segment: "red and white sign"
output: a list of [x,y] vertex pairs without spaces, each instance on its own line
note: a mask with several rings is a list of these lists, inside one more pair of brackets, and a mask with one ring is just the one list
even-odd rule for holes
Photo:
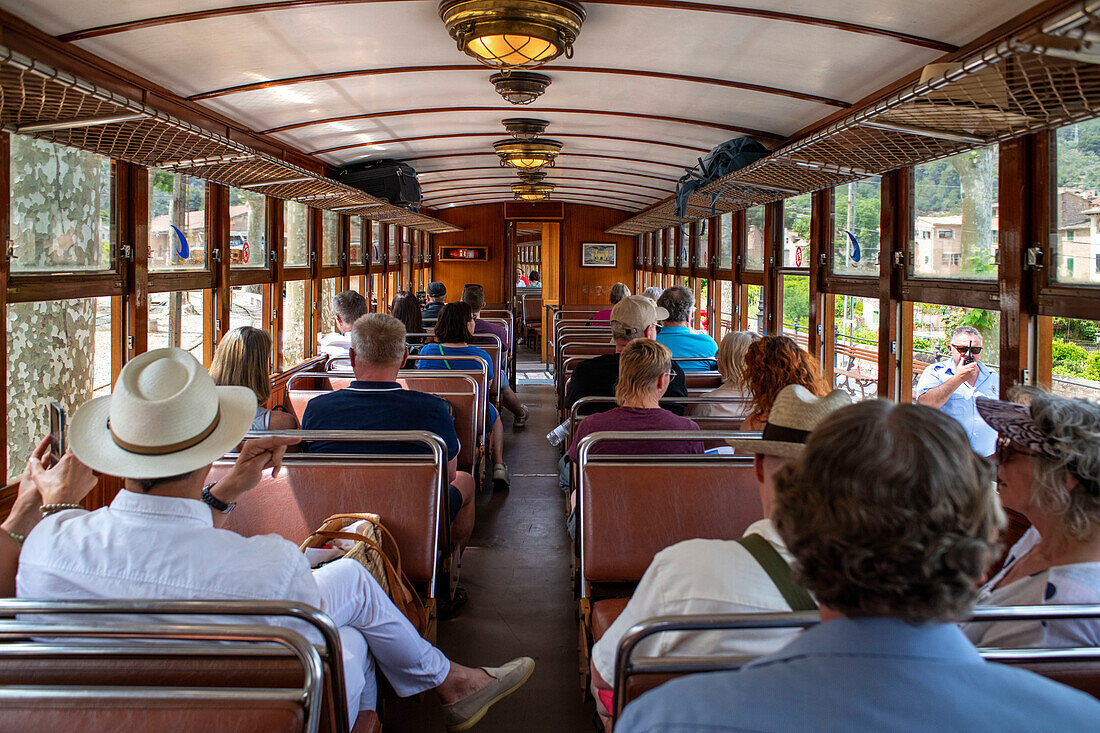
[[801,246],[795,248],[795,267],[802,267],[803,263],[803,250]]

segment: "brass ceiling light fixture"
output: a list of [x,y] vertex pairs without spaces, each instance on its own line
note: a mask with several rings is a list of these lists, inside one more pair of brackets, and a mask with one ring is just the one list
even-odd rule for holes
[[554,191],[554,185],[547,183],[521,183],[512,184],[513,195],[516,200],[531,201],[548,200]]
[[540,136],[548,126],[549,122],[544,120],[529,118],[509,118],[501,121],[504,127],[515,139],[527,141],[534,140]]
[[556,158],[559,154],[563,144],[558,141],[547,139],[528,140],[509,139],[497,141],[493,144],[494,150],[500,158],[501,166],[509,166],[522,171],[532,171],[547,167],[552,167]]
[[484,64],[504,71],[536,68],[564,54],[569,59],[573,54],[573,46],[585,18],[585,12],[580,3],[569,0],[443,0],[439,5],[439,15],[460,50]]
[[514,71],[509,73],[497,73],[492,75],[489,80],[493,85],[495,89],[505,100],[514,105],[526,105],[532,103],[544,93],[551,82],[551,78],[545,75],[532,72]]

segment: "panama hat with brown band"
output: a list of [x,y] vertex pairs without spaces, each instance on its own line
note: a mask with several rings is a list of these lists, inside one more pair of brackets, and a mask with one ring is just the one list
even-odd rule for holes
[[736,450],[748,453],[770,455],[792,458],[799,456],[809,434],[823,419],[836,410],[853,403],[847,391],[836,389],[820,399],[801,385],[788,385],[779,392],[775,399],[760,439],[748,438],[731,438],[726,441]]
[[249,429],[256,413],[257,401],[251,388],[235,386],[217,386],[201,364],[188,352],[178,348],[164,348],[147,352],[132,359],[121,370],[112,395],[94,399],[81,405],[71,417],[69,432],[69,446],[78,459],[96,471],[125,478],[142,479],[162,478],[184,474],[212,463],[237,445]]

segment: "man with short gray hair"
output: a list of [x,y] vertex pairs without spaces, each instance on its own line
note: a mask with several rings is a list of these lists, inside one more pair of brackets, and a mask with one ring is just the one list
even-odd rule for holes
[[335,332],[318,337],[318,354],[325,353],[331,358],[347,358],[350,350],[350,341],[348,335],[357,319],[368,312],[368,305],[364,296],[355,291],[349,290],[338,293],[333,299],[334,322]]
[[685,371],[704,371],[716,368],[715,357],[717,350],[717,344],[712,337],[707,334],[693,331],[690,326],[694,309],[694,295],[691,290],[681,286],[672,286],[665,290],[657,301],[657,305],[668,312],[668,316],[656,338],[672,352],[673,358],[701,357],[697,360],[679,362]]
[[984,456],[993,455],[997,434],[982,418],[977,411],[976,398],[982,396],[998,400],[999,390],[999,376],[976,358],[982,351],[982,334],[972,326],[959,326],[951,334],[949,358],[926,368],[920,376],[915,389],[916,402],[939,409],[963,425],[974,451]]

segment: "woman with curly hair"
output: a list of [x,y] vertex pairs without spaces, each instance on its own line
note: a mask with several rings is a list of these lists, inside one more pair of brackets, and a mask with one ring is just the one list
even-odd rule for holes
[[750,345],[745,352],[743,380],[751,395],[750,411],[741,426],[741,430],[752,431],[761,430],[765,424],[775,398],[784,387],[793,384],[801,385],[819,398],[829,393],[829,386],[822,376],[818,361],[806,351],[800,348],[794,340],[785,336],[765,336]]
[[[1032,526],[1011,549],[1002,568],[982,588],[977,602],[996,606],[1100,603],[1100,405],[1081,399],[1064,398],[1036,389],[1025,389],[1012,394],[1030,405],[978,398],[977,411],[998,434],[996,454],[998,492],[1003,505],[1024,514]],[[968,624],[966,634],[980,646],[1013,647],[1070,647],[1100,646],[1100,621],[1092,618],[1041,622]]]

